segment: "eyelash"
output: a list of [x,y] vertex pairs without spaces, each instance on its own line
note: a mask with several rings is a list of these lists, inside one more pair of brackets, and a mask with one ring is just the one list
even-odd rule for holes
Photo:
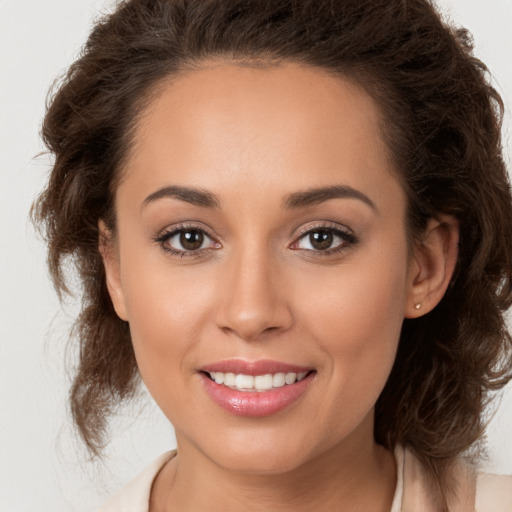
[[[293,250],[302,251],[316,256],[323,257],[334,255],[346,250],[351,246],[356,244],[359,240],[353,232],[347,228],[342,228],[337,224],[323,222],[300,230],[296,239],[289,247]],[[216,239],[203,228],[196,225],[187,225],[183,224],[175,227],[160,234],[153,240],[159,244],[164,251],[174,256],[182,257],[196,257],[211,249],[217,249],[222,246]],[[176,249],[168,243],[175,236],[189,232],[193,232],[198,233],[211,240],[210,247],[189,250],[183,249]],[[342,240],[337,246],[325,249],[304,249],[297,247],[298,243],[316,232],[327,232]]]
[[[300,230],[297,239],[291,244],[290,248],[293,250],[303,251],[315,256],[326,257],[338,254],[346,250],[350,247],[358,243],[359,239],[351,229],[332,223],[326,222],[322,222],[312,226],[310,225]],[[306,237],[319,232],[327,232],[341,239],[341,241],[337,246],[323,250],[321,249],[302,249],[299,247],[294,247],[301,241],[306,239]]]
[[214,237],[203,228],[196,225],[192,225],[182,224],[165,231],[154,239],[155,242],[159,244],[164,251],[174,256],[182,257],[196,257],[213,247],[202,248],[193,250],[180,249],[176,249],[169,245],[169,241],[177,235],[192,232],[198,233],[211,240],[211,245],[219,246],[214,248],[220,248],[220,243],[216,241]]

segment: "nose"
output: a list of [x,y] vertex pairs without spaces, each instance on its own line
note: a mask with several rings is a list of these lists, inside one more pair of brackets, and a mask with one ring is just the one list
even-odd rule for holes
[[220,283],[220,298],[217,309],[217,326],[226,332],[236,334],[239,338],[249,341],[261,339],[272,333],[282,332],[290,328],[294,319],[287,299],[286,288],[279,274],[279,268],[271,263],[267,255],[260,253],[250,255],[242,254],[227,261]]

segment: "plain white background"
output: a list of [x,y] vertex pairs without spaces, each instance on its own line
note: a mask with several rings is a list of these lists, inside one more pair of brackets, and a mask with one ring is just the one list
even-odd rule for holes
[[[74,437],[67,415],[66,398],[70,375],[65,371],[64,358],[72,362],[72,354],[66,354],[67,331],[78,306],[71,301],[62,311],[47,277],[44,248],[27,219],[31,202],[43,185],[48,168],[47,156],[36,157],[43,149],[39,139],[39,130],[47,91],[54,78],[68,66],[85,40],[93,18],[113,3],[106,0],[48,0],[40,1],[0,0],[0,354],[0,512],[78,512],[93,511],[115,490],[160,453],[174,446],[173,430],[149,399],[144,407],[123,412],[112,426],[113,441],[106,453],[105,465],[99,466],[88,462],[86,453]],[[477,55],[487,63],[495,78],[495,84],[504,97],[509,111],[512,105],[512,34],[512,0],[440,0],[440,5],[456,22],[469,28],[474,35]],[[488,430],[491,459],[486,464],[491,470],[512,474],[512,390],[510,386]],[[504,128],[505,147],[510,167],[511,143],[511,121],[508,113]]]

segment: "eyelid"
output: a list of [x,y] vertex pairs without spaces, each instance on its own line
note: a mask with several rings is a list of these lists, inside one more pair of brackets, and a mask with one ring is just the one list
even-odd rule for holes
[[[217,249],[221,247],[218,237],[206,226],[199,222],[188,221],[169,226],[160,231],[153,237],[153,241],[159,245],[166,252],[176,256],[185,257],[198,256],[212,249]],[[213,242],[214,247],[208,247],[195,250],[185,250],[177,249],[165,243],[181,232],[188,231],[197,231],[202,233]]]
[[[344,225],[330,221],[318,221],[301,226],[294,237],[294,241],[289,246],[292,250],[303,251],[308,253],[322,256],[326,256],[340,252],[345,250],[359,242],[359,238],[353,230]],[[317,249],[306,249],[293,246],[299,243],[307,235],[320,230],[333,232],[334,234],[343,239],[343,243],[341,243],[337,246],[323,250]]]
[[354,231],[348,227],[342,224],[336,222],[330,221],[314,221],[314,222],[303,225],[298,229],[295,235],[295,238],[299,238],[312,231],[321,229],[337,231],[350,236],[357,237]]
[[211,228],[199,221],[185,221],[172,224],[158,231],[158,233],[152,238],[156,239],[166,236],[170,234],[186,230],[194,230],[203,232],[211,238],[216,239],[218,238]]

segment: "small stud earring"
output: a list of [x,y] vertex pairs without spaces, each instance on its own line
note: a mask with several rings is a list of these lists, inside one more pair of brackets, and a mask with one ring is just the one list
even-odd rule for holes
[[420,310],[422,306],[420,303],[416,303],[418,304],[414,304],[414,309],[416,310]]

